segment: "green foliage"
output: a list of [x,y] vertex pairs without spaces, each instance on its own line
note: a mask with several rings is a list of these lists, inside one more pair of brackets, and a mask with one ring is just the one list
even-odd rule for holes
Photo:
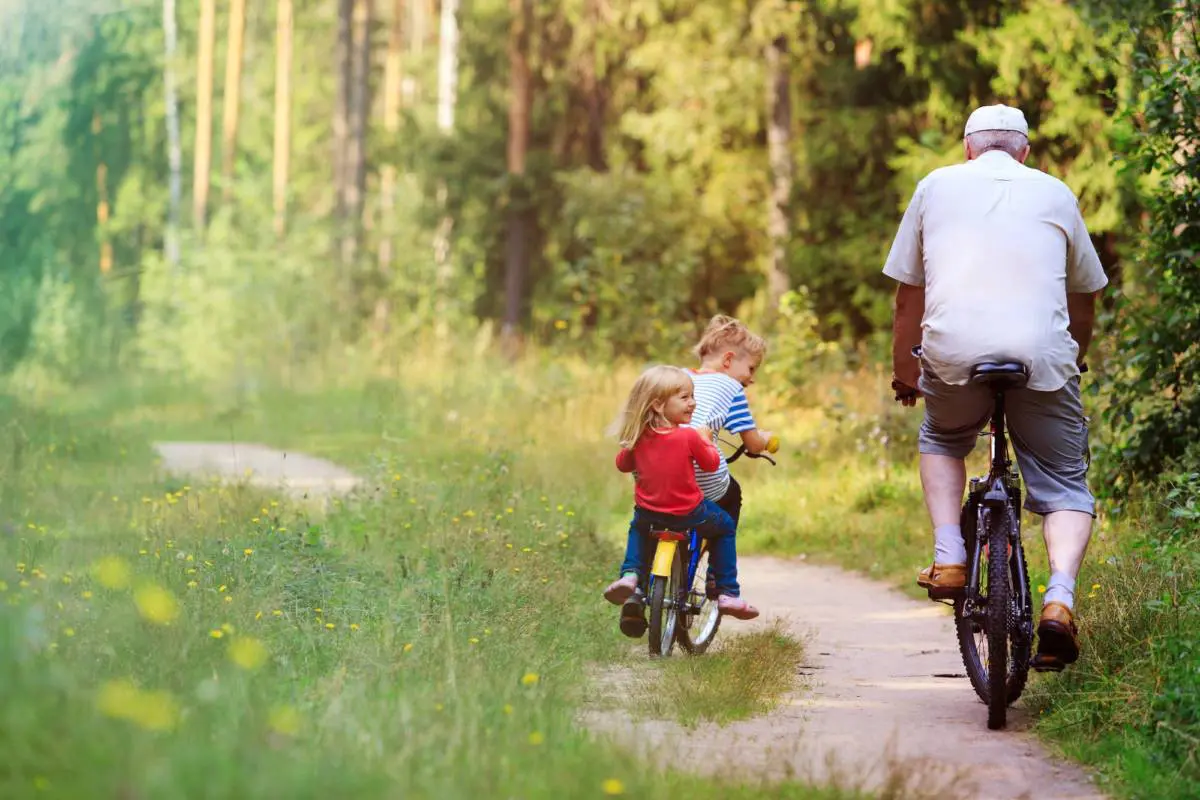
[[1164,470],[1200,468],[1200,350],[1200,278],[1195,266],[1200,247],[1200,226],[1196,222],[1200,201],[1200,156],[1194,143],[1200,141],[1200,62],[1196,54],[1194,15],[1164,13],[1134,5],[1127,12],[1143,11],[1144,17],[1123,20],[1138,31],[1134,63],[1145,102],[1136,136],[1129,141],[1128,168],[1137,174],[1150,176],[1147,204],[1147,223],[1117,316],[1118,341],[1106,366],[1112,382],[1103,417],[1113,430],[1100,459],[1111,492],[1127,493],[1141,482],[1157,478]]

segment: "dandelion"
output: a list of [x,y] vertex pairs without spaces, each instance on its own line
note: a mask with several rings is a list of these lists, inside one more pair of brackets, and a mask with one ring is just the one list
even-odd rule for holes
[[90,600],[93,596],[93,592],[89,590],[86,590],[81,593],[81,598],[85,600]]
[[544,736],[541,732],[535,731],[530,733],[528,739],[530,744],[534,746],[540,746],[544,741]]
[[1093,592],[1101,588],[1101,584],[1097,583],[1095,583],[1090,587]]
[[63,629],[63,635],[70,638],[75,636],[75,631],[72,627],[67,627]]
[[268,654],[266,647],[256,639],[248,637],[237,637],[229,644],[228,655],[229,659],[240,668],[248,671],[256,669],[266,661]]
[[325,628],[329,630],[334,630],[336,626],[334,623],[330,622],[326,623],[325,624]]
[[134,595],[135,603],[141,616],[151,622],[164,625],[168,624],[177,618],[179,612],[177,602],[171,593],[161,587],[151,584],[140,587]]
[[280,735],[293,736],[299,732],[301,725],[301,716],[293,707],[280,705],[273,708],[269,713],[268,724],[272,731]]
[[559,319],[554,322],[555,329],[560,331],[568,329],[568,324],[565,320]]
[[106,588],[113,589],[125,589],[130,583],[130,568],[124,560],[116,556],[107,556],[99,561],[95,567],[98,581]]
[[513,545],[510,543],[506,543],[505,546],[508,549],[513,549]]
[[245,556],[250,556],[253,554],[254,550],[251,548],[244,548],[243,552]]
[[351,623],[349,627],[351,631],[357,631],[361,628],[360,627],[357,623]]
[[72,578],[68,575],[64,575],[60,581],[65,585],[70,585],[72,582]]
[[189,588],[196,588],[198,585],[197,581],[193,580],[189,580],[187,584],[188,589]]
[[475,645],[473,644],[478,644],[480,640],[476,637],[470,637],[468,641],[470,644]]
[[619,779],[613,778],[609,778],[602,783],[601,788],[604,794],[610,796],[624,795],[625,790],[624,784]]
[[261,610],[256,612],[255,616],[255,620],[261,620],[263,616],[263,612]]
[[109,681],[103,686],[98,694],[96,702],[98,710],[110,717],[128,720],[147,730],[164,731],[173,728],[178,718],[178,707],[173,697],[167,691],[142,691],[127,680]]
[[224,636],[224,632],[220,629],[212,629],[209,634],[212,638],[216,639],[220,639]]
[[505,704],[503,707],[503,713],[507,715],[511,715],[514,710],[513,706],[510,704]]
[[276,617],[281,617],[283,613],[280,609],[276,609],[272,611],[272,615]]
[[23,562],[18,562],[16,565],[17,572],[23,574],[26,569],[26,564]]
[[318,615],[322,614],[323,612],[322,608],[317,607],[319,608],[314,608],[314,612]]
[[1039,584],[1037,588],[1038,593],[1043,595],[1046,591],[1046,586],[1044,585]]
[[259,517],[253,517],[251,521],[251,522],[256,524],[260,521]]
[[224,593],[227,589],[227,585],[223,584],[218,587],[218,592],[220,593]]
[[510,507],[506,507],[505,512],[507,514],[513,514],[514,512],[514,508]]
[[402,480],[402,476],[400,473],[396,473],[392,476],[392,480],[396,482]]
[[226,595],[224,598],[224,602],[227,603],[232,603],[233,599],[231,595]]
[[533,672],[526,672],[521,679],[521,684],[524,686],[532,686],[538,684],[540,678],[538,674]]
[[411,643],[406,643],[403,647],[403,652],[406,653],[410,652],[413,648],[414,645],[410,642]]
[[532,548],[528,547],[523,547],[521,551],[524,553],[530,553],[532,552]]
[[462,514],[464,515],[463,516],[467,518],[472,518],[476,516],[475,512],[472,510],[468,510]]

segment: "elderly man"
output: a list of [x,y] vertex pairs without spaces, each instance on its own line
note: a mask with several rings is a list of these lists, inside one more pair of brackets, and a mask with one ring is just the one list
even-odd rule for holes
[[[963,144],[967,162],[936,170],[919,183],[904,215],[883,272],[899,282],[895,304],[893,361],[896,398],[908,406],[925,397],[925,416],[919,436],[921,478],[934,532],[934,562],[920,573],[918,583],[925,588],[954,589],[966,585],[966,552],[959,520],[966,480],[965,459],[991,414],[993,399],[987,388],[967,382],[972,365],[986,361],[1019,361],[1029,368],[1027,387],[1011,391],[1006,402],[1007,419],[1027,493],[1026,510],[1042,515],[1051,572],[1038,629],[1037,667],[1055,669],[1074,662],[1079,652],[1074,614],[1074,586],[1090,537],[1095,502],[1086,483],[1088,433],[1080,396],[1080,368],[1092,337],[1096,296],[1107,281],[1072,191],[1058,179],[1023,165],[1030,151],[1026,119],[1019,109],[997,104],[976,109],[966,122]],[[920,343],[920,362],[911,352]]]

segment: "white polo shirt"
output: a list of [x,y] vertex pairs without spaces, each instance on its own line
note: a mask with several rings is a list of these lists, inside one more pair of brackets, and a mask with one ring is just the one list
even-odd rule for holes
[[989,151],[972,161],[935,170],[919,183],[901,222],[883,270],[886,275],[906,284],[925,287],[922,352],[929,368],[946,384],[966,384],[972,365],[989,360],[1021,361],[1030,367],[1029,389],[1054,392],[1077,373],[1078,348],[1068,330],[1067,293],[1092,293],[1108,283],[1071,189],[1056,178],[1022,165],[1003,151]]

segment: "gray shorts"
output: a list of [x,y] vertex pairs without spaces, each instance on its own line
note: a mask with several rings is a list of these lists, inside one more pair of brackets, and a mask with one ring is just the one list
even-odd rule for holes
[[[1079,376],[1074,376],[1061,389],[1050,392],[1019,389],[1006,392],[1006,422],[1026,491],[1025,509],[1040,514],[1064,510],[1074,510],[1095,515],[1095,501],[1087,485],[1088,453],[1088,428],[1080,397]],[[925,417],[919,432],[920,453],[965,458],[975,446],[978,433],[988,424],[993,408],[993,395],[984,385],[947,385],[925,370],[918,385],[925,399]]]

